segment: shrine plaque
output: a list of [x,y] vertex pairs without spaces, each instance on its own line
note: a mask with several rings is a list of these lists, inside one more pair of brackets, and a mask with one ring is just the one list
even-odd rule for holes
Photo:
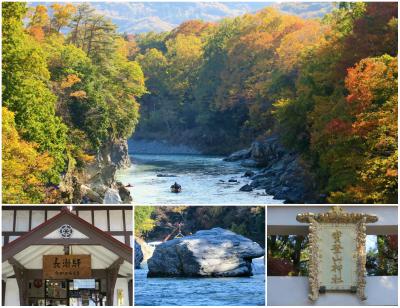
[[326,290],[351,290],[351,288],[357,286],[357,246],[356,235],[357,233],[355,224],[337,224],[327,223],[318,225],[319,243],[318,247],[319,261],[320,261],[319,276],[320,285],[325,287]]
[[92,278],[91,267],[91,255],[43,255],[43,279],[85,279]]
[[366,223],[372,223],[378,220],[377,216],[360,213],[345,213],[342,208],[335,206],[329,212],[316,214],[310,213],[298,214],[296,219],[300,222],[304,222],[309,223],[309,281],[310,289],[309,298],[312,300],[317,300],[320,293],[331,291],[349,291],[357,294],[361,300],[365,300],[366,271],[365,267],[366,263],[366,253],[365,249],[366,233]]

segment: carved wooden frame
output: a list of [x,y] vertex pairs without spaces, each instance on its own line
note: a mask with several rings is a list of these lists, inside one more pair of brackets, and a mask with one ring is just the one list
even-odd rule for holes
[[298,214],[296,218],[297,221],[305,223],[309,223],[309,249],[310,253],[309,258],[309,284],[310,288],[309,299],[313,301],[318,299],[320,289],[319,274],[319,252],[318,241],[319,237],[317,229],[320,224],[327,223],[356,224],[357,233],[356,237],[357,247],[357,296],[362,300],[366,300],[365,290],[366,280],[366,267],[365,269],[366,259],[365,245],[366,239],[366,223],[375,223],[379,218],[375,215],[360,213],[345,213],[342,208],[338,206],[334,206],[331,210],[325,213],[320,213],[316,214],[312,213],[308,213]]

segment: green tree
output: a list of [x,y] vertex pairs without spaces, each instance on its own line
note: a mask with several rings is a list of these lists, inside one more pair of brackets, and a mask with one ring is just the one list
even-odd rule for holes
[[155,208],[151,206],[136,206],[134,216],[135,214],[135,227],[134,225],[135,233],[136,236],[140,237],[144,236],[147,232],[152,230],[155,225],[155,221],[152,217],[153,214],[155,210]]
[[49,75],[43,52],[38,43],[24,33],[22,20],[26,13],[25,3],[15,3],[9,2],[2,5],[3,21],[3,36],[2,40],[3,46],[3,70],[2,74],[3,82],[3,105],[15,113],[15,121],[19,132],[24,139],[37,143],[39,151],[43,152],[47,151],[54,160],[55,164],[48,174],[48,180],[54,183],[58,183],[60,173],[65,169],[66,127],[55,114],[55,104],[56,98],[48,87]]

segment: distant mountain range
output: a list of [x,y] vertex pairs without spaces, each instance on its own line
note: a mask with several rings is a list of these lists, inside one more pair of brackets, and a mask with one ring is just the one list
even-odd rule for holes
[[[216,21],[228,17],[232,17],[254,12],[268,6],[276,7],[283,12],[300,16],[304,18],[316,18],[321,17],[332,10],[335,4],[331,3],[298,3],[250,2],[91,2],[90,4],[99,12],[112,19],[117,26],[120,32],[124,32],[132,34],[153,31],[157,32],[168,31],[174,28],[186,20],[193,19],[200,19],[206,21]],[[30,5],[35,5],[35,2]],[[50,6],[50,3],[45,4]]]

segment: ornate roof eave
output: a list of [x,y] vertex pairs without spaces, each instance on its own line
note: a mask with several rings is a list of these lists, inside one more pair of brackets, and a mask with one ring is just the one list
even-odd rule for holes
[[312,212],[306,213],[298,214],[296,218],[298,222],[306,223],[310,223],[314,221],[321,223],[357,223],[363,221],[366,223],[373,223],[378,221],[378,216],[374,215],[362,213],[344,212],[343,208],[339,206],[333,206],[328,212],[324,213],[310,213]]

